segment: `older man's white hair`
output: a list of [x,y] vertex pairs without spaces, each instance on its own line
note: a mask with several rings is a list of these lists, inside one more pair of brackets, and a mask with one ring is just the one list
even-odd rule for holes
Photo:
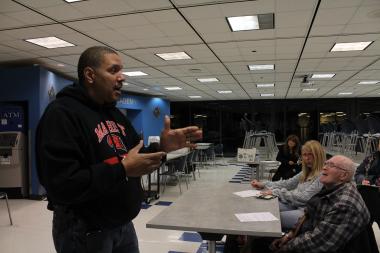
[[356,169],[355,163],[349,158],[345,156],[341,155],[336,155],[331,158],[331,159],[334,158],[334,164],[339,167],[343,169],[348,172],[347,182],[351,181],[355,173]]

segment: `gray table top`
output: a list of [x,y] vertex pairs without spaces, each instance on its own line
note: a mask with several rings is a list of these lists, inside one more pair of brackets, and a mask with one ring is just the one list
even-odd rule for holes
[[244,198],[238,196],[232,193],[234,192],[252,189],[246,184],[218,183],[210,183],[209,185],[190,189],[185,193],[174,203],[151,220],[146,225],[147,228],[152,228],[191,231],[221,234],[230,234],[273,237],[281,237],[281,227],[280,220],[274,221],[246,222],[240,222],[235,215],[237,213],[270,212],[279,219],[278,199],[266,200],[258,199],[254,197]]

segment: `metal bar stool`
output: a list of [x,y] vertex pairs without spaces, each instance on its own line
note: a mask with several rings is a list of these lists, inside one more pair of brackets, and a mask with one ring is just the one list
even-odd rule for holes
[[12,226],[13,224],[13,223],[11,215],[9,206],[7,193],[3,192],[0,192],[0,199],[5,198],[8,211],[10,222]]

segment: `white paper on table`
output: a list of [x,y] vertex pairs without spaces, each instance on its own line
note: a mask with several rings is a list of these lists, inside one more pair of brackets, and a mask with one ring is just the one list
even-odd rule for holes
[[260,191],[256,190],[244,190],[246,191],[234,192],[234,194],[244,198],[247,197],[258,196],[260,195]]
[[240,222],[244,222],[263,221],[273,221],[278,220],[272,213],[268,212],[258,212],[254,213],[239,213],[234,215],[239,219]]

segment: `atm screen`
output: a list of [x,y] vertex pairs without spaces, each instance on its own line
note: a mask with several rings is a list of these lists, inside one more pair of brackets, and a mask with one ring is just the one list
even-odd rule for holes
[[17,133],[8,133],[4,134],[0,133],[0,147],[3,146],[9,146],[14,147],[16,143],[17,135]]

